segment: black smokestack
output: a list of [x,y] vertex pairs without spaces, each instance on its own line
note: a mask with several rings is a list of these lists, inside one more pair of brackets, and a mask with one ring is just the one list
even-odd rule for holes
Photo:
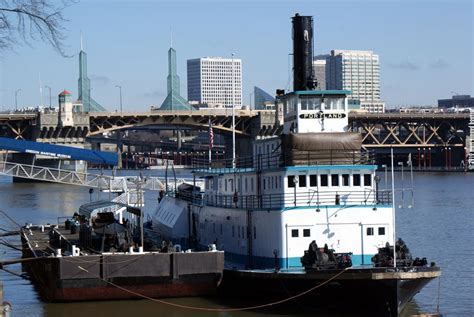
[[313,18],[310,16],[300,16],[297,12],[292,19],[293,27],[293,45],[294,85],[294,91],[314,90],[316,83],[314,78],[313,67]]

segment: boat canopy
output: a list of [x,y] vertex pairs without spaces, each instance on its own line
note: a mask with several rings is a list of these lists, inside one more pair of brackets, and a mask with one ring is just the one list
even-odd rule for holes
[[109,201],[105,200],[100,200],[102,201],[97,201],[81,205],[79,209],[79,215],[84,216],[89,219],[93,213],[102,212],[114,212],[118,209],[122,207],[126,207],[126,211],[132,214],[139,216],[141,215],[141,211],[139,208],[133,207],[129,205],[118,202]]

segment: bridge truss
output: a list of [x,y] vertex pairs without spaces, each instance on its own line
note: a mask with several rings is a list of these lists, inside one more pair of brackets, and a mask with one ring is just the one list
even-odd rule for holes
[[418,148],[422,147],[426,148],[441,147],[460,147],[464,148],[466,145],[466,138],[469,133],[468,128],[469,117],[465,114],[445,114],[441,115],[427,114],[405,114],[401,113],[391,114],[387,113],[383,114],[373,114],[365,113],[363,114],[351,114],[350,119],[350,129],[355,132],[360,132],[363,136],[363,143],[366,148],[382,148],[386,147],[403,148]]

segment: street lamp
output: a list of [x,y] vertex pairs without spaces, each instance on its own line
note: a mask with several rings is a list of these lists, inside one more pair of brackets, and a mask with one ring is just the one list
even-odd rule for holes
[[18,88],[15,92],[15,110],[17,110],[18,106],[18,92],[22,91],[21,90],[21,87],[19,90]]
[[400,210],[403,206],[404,198],[404,165],[403,160],[402,162],[398,162],[398,165],[401,166],[401,192],[402,196],[401,198],[402,202],[399,206]]
[[120,100],[120,113],[122,116],[122,86],[120,85],[116,85],[115,87],[119,88]]
[[49,89],[49,107],[52,108],[52,100],[51,91],[51,87],[50,87],[46,85],[44,85],[46,86],[44,87]]

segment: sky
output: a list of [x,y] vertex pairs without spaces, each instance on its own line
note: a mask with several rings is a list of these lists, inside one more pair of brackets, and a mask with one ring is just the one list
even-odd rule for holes
[[333,49],[373,50],[380,57],[381,97],[389,107],[404,105],[437,105],[437,99],[449,98],[454,94],[474,94],[474,33],[474,5],[472,0],[413,0],[317,1],[240,0],[148,1],[79,0],[65,10],[64,15],[69,21],[65,24],[66,52],[73,57],[62,57],[47,43],[32,40],[30,45],[16,45],[14,50],[0,51],[0,110],[13,109],[15,104],[15,90],[22,89],[18,93],[18,106],[49,105],[49,90],[43,87],[43,98],[40,97],[40,85],[52,87],[53,106],[57,105],[57,95],[66,88],[77,99],[78,59],[81,32],[88,59],[88,71],[92,89],[91,96],[107,109],[113,111],[119,108],[119,90],[116,85],[122,86],[123,111],[148,111],[151,105],[160,106],[166,96],[167,52],[170,46],[170,32],[177,52],[178,74],[181,80],[181,95],[187,98],[186,63],[188,59],[209,56],[230,57],[232,53],[242,60],[243,88],[244,104],[249,104],[253,87],[257,86],[272,94],[278,89],[291,89],[290,59],[292,50],[291,29],[291,18],[296,13],[313,16],[315,31],[315,55],[328,53]]

